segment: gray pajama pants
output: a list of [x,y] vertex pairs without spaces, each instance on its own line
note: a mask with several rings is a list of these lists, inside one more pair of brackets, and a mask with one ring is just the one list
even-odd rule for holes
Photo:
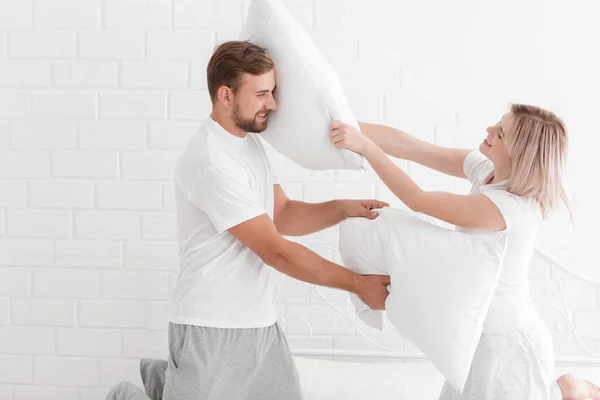
[[235,329],[214,328],[170,323],[168,332],[169,342],[169,357],[163,396],[163,400],[302,400],[297,370],[284,334],[278,324],[263,328]]

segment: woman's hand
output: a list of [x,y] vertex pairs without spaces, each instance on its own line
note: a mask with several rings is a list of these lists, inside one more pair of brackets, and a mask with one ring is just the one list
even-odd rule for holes
[[366,155],[372,148],[376,146],[373,141],[372,141],[354,127],[337,121],[332,121],[330,125],[330,140],[337,149],[344,148],[353,151],[362,155]]

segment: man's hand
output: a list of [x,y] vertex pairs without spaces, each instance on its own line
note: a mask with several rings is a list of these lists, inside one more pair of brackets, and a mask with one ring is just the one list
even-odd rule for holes
[[386,299],[389,294],[387,287],[390,283],[390,277],[381,275],[361,275],[359,278],[358,290],[355,292],[362,301],[374,310],[381,310],[385,309],[385,303]]
[[375,200],[343,200],[342,206],[346,217],[363,217],[371,219],[375,219],[379,214],[372,210],[381,208],[389,206],[389,204],[381,201]]

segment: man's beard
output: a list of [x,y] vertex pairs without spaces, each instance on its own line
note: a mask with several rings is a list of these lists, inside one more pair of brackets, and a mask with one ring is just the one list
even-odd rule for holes
[[[250,119],[246,118],[241,114],[240,109],[236,104],[233,109],[233,119],[236,126],[246,132],[257,133],[261,133],[267,128],[266,119],[264,125],[260,126],[256,120],[256,116]],[[269,112],[265,111],[263,112],[266,114]]]

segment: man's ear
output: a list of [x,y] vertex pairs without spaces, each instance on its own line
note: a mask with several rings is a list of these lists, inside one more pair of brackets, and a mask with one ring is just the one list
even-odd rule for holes
[[233,93],[231,89],[227,86],[223,85],[218,89],[217,95],[217,99],[223,106],[224,107],[228,109],[232,107],[233,101]]

